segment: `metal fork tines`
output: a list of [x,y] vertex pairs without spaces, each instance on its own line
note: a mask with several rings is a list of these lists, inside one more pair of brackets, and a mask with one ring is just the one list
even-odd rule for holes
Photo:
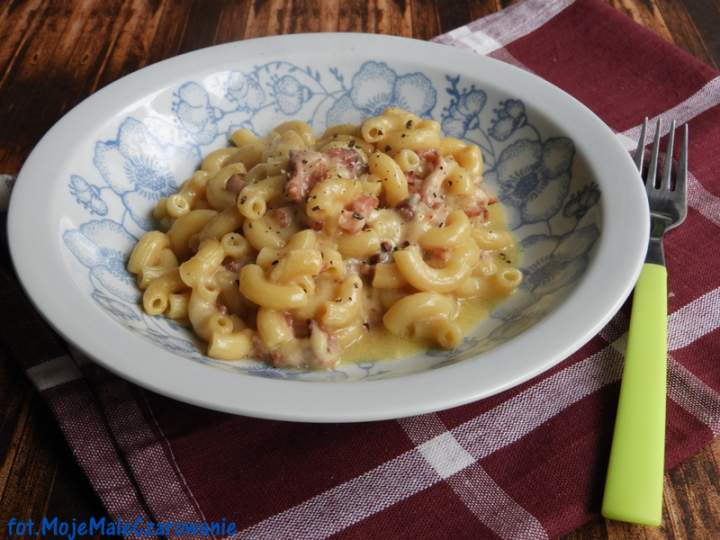
[[[664,233],[683,222],[687,213],[687,179],[688,125],[684,124],[683,139],[678,161],[673,175],[673,156],[674,134],[676,126],[674,120],[669,131],[666,150],[663,162],[663,173],[661,179],[656,178],[660,157],[661,122],[658,118],[655,129],[655,135],[649,164],[643,177],[648,197],[651,216],[651,235],[646,262],[665,265],[664,256],[661,239]],[[635,162],[642,176],[648,119],[645,118],[635,154]]]

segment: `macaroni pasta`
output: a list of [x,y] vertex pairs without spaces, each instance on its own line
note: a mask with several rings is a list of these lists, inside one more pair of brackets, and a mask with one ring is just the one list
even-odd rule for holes
[[262,139],[245,128],[230,134],[231,146],[210,152],[177,193],[159,201],[153,213],[160,227],[140,238],[128,261],[128,270],[137,275],[145,312],[187,323],[207,345],[207,355],[220,360],[235,360],[247,357],[261,358],[279,367],[330,368],[340,361],[346,352],[374,343],[386,344],[383,354],[392,355],[392,343],[417,342],[422,347],[456,348],[470,328],[463,313],[483,314],[477,306],[512,295],[521,282],[514,239],[502,226],[499,205],[482,184],[483,160],[478,146],[442,135],[439,124],[400,109],[391,109],[358,125],[333,126],[316,139],[309,125],[299,121],[284,122]]

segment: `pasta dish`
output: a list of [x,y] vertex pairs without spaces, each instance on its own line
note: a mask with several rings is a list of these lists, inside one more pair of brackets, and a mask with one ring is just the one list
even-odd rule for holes
[[465,333],[484,315],[486,306],[512,294],[522,281],[513,236],[503,227],[500,205],[482,185],[483,161],[479,147],[441,134],[440,124],[399,109],[388,109],[381,115],[367,119],[360,126],[340,125],[328,128],[318,139],[304,122],[291,121],[278,125],[264,139],[243,128],[231,134],[232,146],[210,152],[177,193],[160,200],[153,211],[159,228],[144,234],[135,247],[126,265],[143,291],[144,312],[186,322],[207,345],[207,356],[222,360],[261,358],[278,367],[331,368],[344,359],[368,359],[375,343],[383,358],[410,350],[396,345],[416,343],[419,350],[434,346],[450,349],[459,346]]

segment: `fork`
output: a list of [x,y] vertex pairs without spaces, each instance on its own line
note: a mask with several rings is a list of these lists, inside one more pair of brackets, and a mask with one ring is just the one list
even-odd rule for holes
[[[685,123],[682,145],[673,181],[673,149],[675,126],[674,120],[669,131],[662,178],[657,180],[661,126],[658,118],[650,161],[644,180],[651,214],[651,231],[646,260],[635,288],[624,367],[601,514],[608,519],[659,526],[662,517],[666,400],[667,358],[667,276],[662,240],[663,234],[684,222],[687,212],[687,175],[688,127]],[[642,175],[648,119],[645,118],[635,154],[635,162]]]

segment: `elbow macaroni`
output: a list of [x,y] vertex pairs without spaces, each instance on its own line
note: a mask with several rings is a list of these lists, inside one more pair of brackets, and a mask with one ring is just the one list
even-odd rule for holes
[[207,344],[207,355],[218,360],[238,360],[252,355],[286,367],[333,367],[346,348],[362,347],[367,338],[414,340],[444,348],[456,348],[463,340],[462,313],[473,302],[489,302],[511,295],[522,283],[515,242],[494,211],[498,206],[482,187],[483,158],[478,146],[442,134],[438,123],[394,107],[360,124],[329,127],[317,140],[308,124],[294,120],[278,125],[264,138],[243,127],[230,134],[231,146],[210,152],[178,192],[159,200],[152,213],[162,230],[149,231],[138,240],[126,264],[129,271],[137,275],[144,310],[151,315],[163,315],[191,327]]

